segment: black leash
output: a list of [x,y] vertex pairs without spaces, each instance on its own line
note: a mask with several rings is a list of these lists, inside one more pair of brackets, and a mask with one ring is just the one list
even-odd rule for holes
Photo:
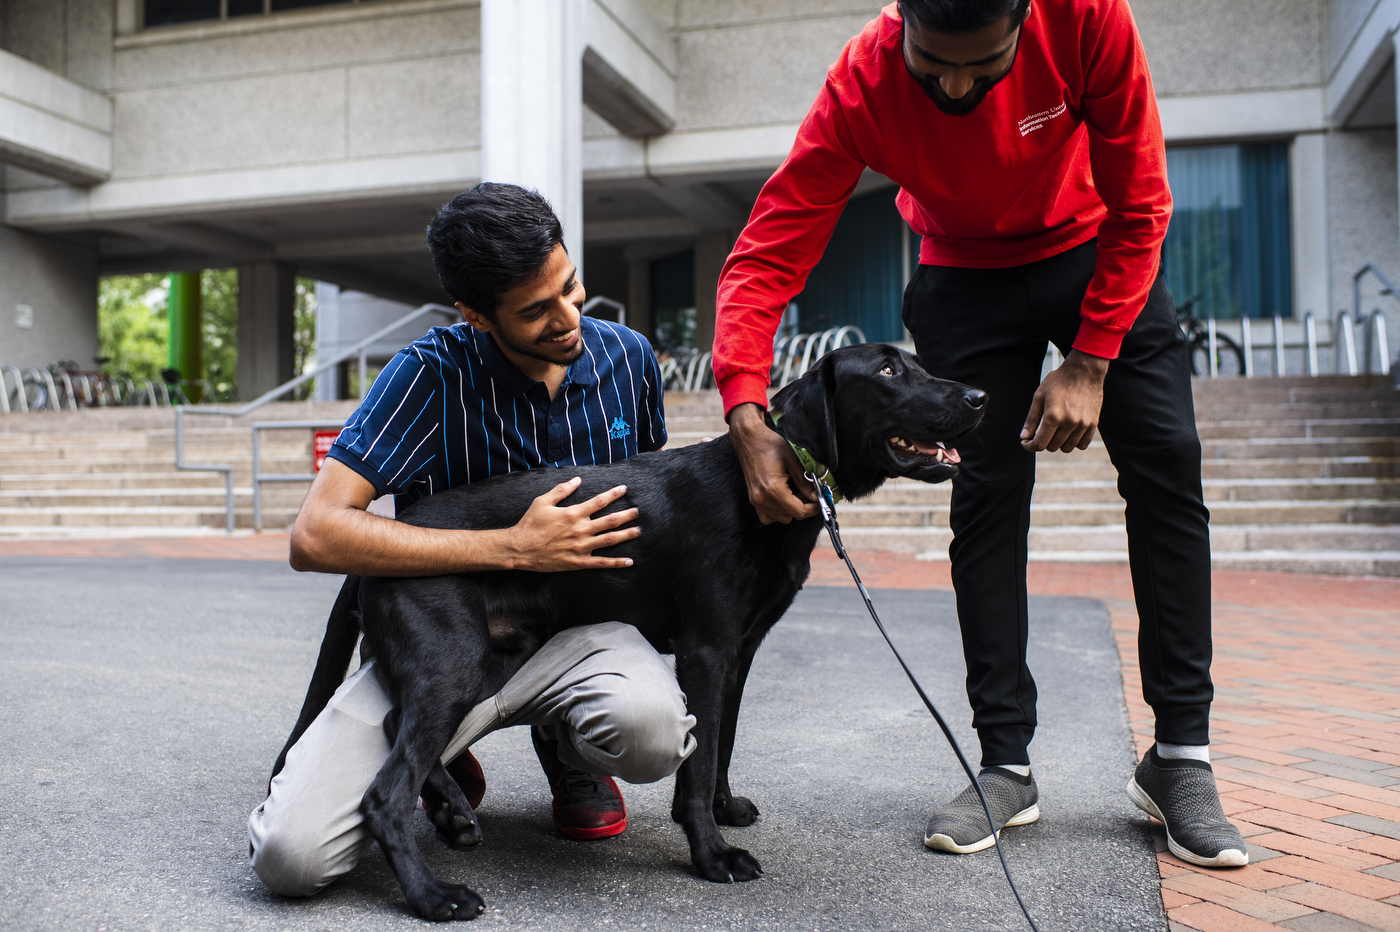
[[1014,882],[1003,851],[987,799],[965,755],[944,719],[936,708],[891,640],[874,607],[871,599],[841,541],[831,492],[828,486],[808,471],[805,476],[817,487],[822,519],[836,553],[846,564],[873,620],[923,702],[934,718],[944,734],[976,791],[988,820],[994,843],[1008,884],[1033,932],[1039,931]]

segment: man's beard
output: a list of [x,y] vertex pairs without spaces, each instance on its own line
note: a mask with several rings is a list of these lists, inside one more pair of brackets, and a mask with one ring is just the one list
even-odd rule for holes
[[969,115],[976,109],[994,86],[1007,76],[1009,71],[995,78],[984,77],[976,79],[968,92],[958,99],[951,98],[943,91],[941,85],[936,77],[911,75],[919,84],[924,93],[942,113],[952,116],[961,117]]
[[510,337],[500,328],[495,328],[492,333],[507,348],[520,355],[555,365],[566,366],[571,364],[583,355],[585,348],[580,329],[578,341],[573,350],[567,358],[561,359],[555,355],[549,355],[545,350],[540,348],[540,344],[551,338],[561,336],[559,333],[550,334],[530,344],[518,343]]
[[1020,33],[1018,33],[1011,63],[1003,73],[994,77],[981,77],[974,80],[973,85],[961,98],[953,99],[944,92],[938,79],[933,76],[922,76],[913,72],[906,61],[906,71],[941,112],[951,116],[962,117],[971,114],[981,103],[992,89],[1010,74],[1015,65],[1019,52]]

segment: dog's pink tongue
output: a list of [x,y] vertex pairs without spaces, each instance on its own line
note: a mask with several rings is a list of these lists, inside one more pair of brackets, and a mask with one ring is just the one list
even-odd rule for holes
[[920,453],[931,456],[937,456],[941,450],[943,454],[943,458],[952,463],[960,463],[960,457],[957,451],[950,447],[945,447],[940,444],[924,444],[917,441],[909,441]]

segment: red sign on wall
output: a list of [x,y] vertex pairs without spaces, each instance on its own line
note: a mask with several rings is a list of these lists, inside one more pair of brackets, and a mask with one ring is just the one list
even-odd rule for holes
[[340,430],[313,430],[313,468],[315,472],[319,472],[332,445],[339,435]]

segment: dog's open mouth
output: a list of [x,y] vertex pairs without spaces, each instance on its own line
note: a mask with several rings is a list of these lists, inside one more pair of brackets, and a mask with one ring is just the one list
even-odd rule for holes
[[956,464],[960,462],[960,457],[956,449],[937,442],[927,443],[895,436],[888,441],[891,448],[898,453],[908,455],[899,457],[905,459],[912,458],[915,462],[930,464],[934,463],[949,464]]

